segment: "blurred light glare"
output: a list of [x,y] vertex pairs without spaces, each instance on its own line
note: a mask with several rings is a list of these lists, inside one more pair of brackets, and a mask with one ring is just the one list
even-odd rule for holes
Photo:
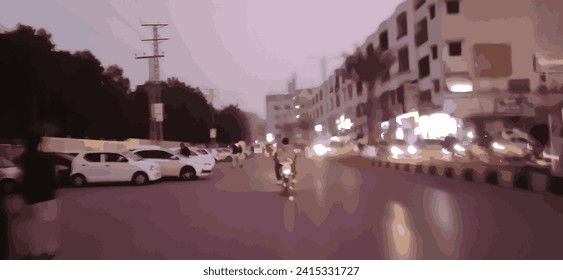
[[495,141],[492,145],[492,146],[494,149],[503,150],[505,149],[505,146],[502,145],[496,142]]
[[451,86],[451,91],[457,93],[465,93],[473,91],[473,88],[471,84],[455,84]]
[[266,136],[267,142],[270,143],[274,141],[274,137],[272,133],[268,133]]
[[407,149],[408,153],[412,155],[417,153],[418,151],[418,150],[414,145],[410,145]]
[[323,128],[323,126],[319,124],[315,126],[315,131],[318,132],[322,132]]

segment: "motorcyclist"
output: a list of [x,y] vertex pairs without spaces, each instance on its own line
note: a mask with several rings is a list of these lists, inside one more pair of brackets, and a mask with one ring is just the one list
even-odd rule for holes
[[[281,162],[289,160],[291,161],[292,172],[295,179],[296,172],[296,158],[297,156],[293,147],[289,143],[289,139],[286,137],[282,139],[281,144],[282,145],[278,144],[276,149],[274,153],[275,168],[275,172],[277,180],[278,180],[278,184],[282,184],[280,170],[282,166]],[[296,182],[293,178],[294,183]]]

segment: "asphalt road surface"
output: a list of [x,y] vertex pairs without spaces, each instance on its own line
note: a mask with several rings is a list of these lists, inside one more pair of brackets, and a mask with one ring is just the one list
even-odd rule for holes
[[390,170],[355,167],[334,158],[318,161],[301,158],[298,164],[299,173],[293,202],[278,195],[280,187],[275,185],[272,160],[261,156],[246,160],[244,167],[232,169],[229,163],[219,163],[211,177],[191,182],[168,180],[145,186],[93,186],[81,189],[64,189],[59,194],[62,229],[62,244],[57,259],[563,259],[563,197],[502,188],[419,174],[402,173]]

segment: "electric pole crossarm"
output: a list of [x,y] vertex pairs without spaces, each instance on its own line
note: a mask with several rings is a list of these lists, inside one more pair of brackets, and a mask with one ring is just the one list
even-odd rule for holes
[[152,55],[148,56],[138,56],[134,58],[139,59],[153,58],[164,57],[164,55]]
[[160,26],[165,27],[163,26],[168,26],[168,24],[162,23],[157,23],[153,24],[141,24],[141,26],[152,26],[150,27],[155,26]]
[[152,39],[143,39],[140,41],[162,41],[169,40],[169,38],[156,38]]

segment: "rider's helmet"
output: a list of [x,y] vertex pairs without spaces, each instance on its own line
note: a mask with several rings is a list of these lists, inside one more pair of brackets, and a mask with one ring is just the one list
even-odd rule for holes
[[282,144],[286,145],[289,144],[289,138],[285,137],[282,139]]

